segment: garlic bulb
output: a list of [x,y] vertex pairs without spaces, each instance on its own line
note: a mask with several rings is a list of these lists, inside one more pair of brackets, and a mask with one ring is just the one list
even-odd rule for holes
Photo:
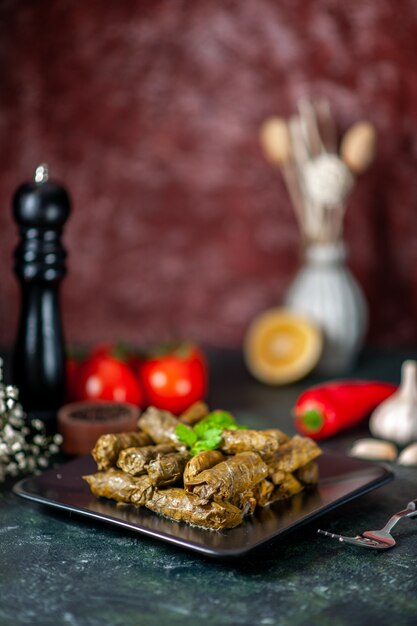
[[369,427],[374,436],[393,441],[401,445],[405,445],[410,442],[417,440],[417,362],[409,360],[403,363],[401,384],[397,392],[385,401],[379,405],[370,418]]

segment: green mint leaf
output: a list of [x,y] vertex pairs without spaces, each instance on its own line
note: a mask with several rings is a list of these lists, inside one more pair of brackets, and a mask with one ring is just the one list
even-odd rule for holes
[[230,412],[221,410],[217,410],[210,413],[205,419],[209,421],[212,425],[216,425],[225,428],[231,426],[236,426],[236,422],[234,418]]
[[197,441],[197,443],[192,447],[191,451],[191,455],[194,456],[198,454],[203,451],[209,450],[213,450],[217,448],[221,440],[221,434],[218,439],[204,440]]
[[194,426],[194,431],[200,439],[204,434],[205,431],[215,427],[221,428],[222,430],[232,428],[236,428],[237,425],[233,417],[229,412],[225,411],[215,411],[210,413],[203,419]]
[[234,418],[228,411],[218,410],[212,412],[202,420],[195,425],[193,429],[183,424],[177,425],[176,432],[178,439],[189,447],[193,456],[202,451],[217,449],[221,443],[223,432],[226,428],[232,430],[245,428],[237,424]]
[[184,424],[180,423],[175,427],[175,433],[177,437],[180,442],[185,444],[187,447],[192,448],[194,444],[195,444],[197,440],[197,436],[195,432],[189,427]]
[[198,439],[201,441],[208,442],[215,441],[219,444],[222,437],[223,429],[224,428],[214,427],[205,431],[201,438]]
[[222,435],[223,429],[216,428],[212,428],[204,433],[204,437],[197,441],[193,446],[191,450],[191,454],[193,455],[197,454],[202,451],[207,450],[212,450],[217,449],[222,439]]

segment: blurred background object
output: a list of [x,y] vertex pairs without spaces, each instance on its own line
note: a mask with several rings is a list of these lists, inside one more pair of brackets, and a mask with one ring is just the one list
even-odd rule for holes
[[298,113],[294,113],[288,120],[277,117],[269,117],[262,125],[260,131],[260,143],[269,162],[280,167],[300,230],[304,262],[287,290],[284,300],[285,305],[296,312],[306,316],[319,325],[324,335],[324,348],[319,365],[320,372],[326,375],[338,375],[346,373],[352,366],[363,344],[368,323],[368,310],[361,288],[345,264],[344,221],[348,195],[352,191],[355,181],[354,174],[362,174],[373,161],[376,150],[376,134],[373,126],[365,122],[357,123],[348,130],[342,138],[340,154],[337,139],[337,128],[327,99],[311,100],[304,98],[297,103]]
[[400,386],[395,394],[383,402],[373,411],[369,424],[370,431],[375,436],[391,440],[402,446],[412,443],[417,441],[417,361],[413,360],[405,360],[402,366],[401,373],[401,382]]
[[406,345],[417,340],[417,272],[416,218],[417,120],[415,45],[417,33],[417,7],[413,0],[377,2],[325,0],[198,1],[123,1],[116,3],[41,0],[36,3],[6,0],[0,3],[0,130],[1,160],[0,194],[2,200],[0,262],[0,343],[10,343],[15,330],[18,300],[11,270],[11,256],[17,240],[8,208],[14,188],[27,177],[40,159],[48,162],[56,178],[71,190],[74,211],[65,236],[70,272],[62,293],[66,337],[71,344],[123,337],[136,343],[185,337],[213,345],[240,345],[250,319],[281,301],[299,262],[298,230],[283,180],[275,168],[265,163],[258,141],[258,127],[267,116],[291,114],[299,98],[309,95],[328,98],[341,134],[360,118],[369,120],[378,132],[378,159],[351,195],[344,234],[350,251],[349,262],[370,304],[370,342],[382,345]]
[[53,456],[59,452],[59,447],[62,442],[62,436],[59,434],[49,435],[43,421],[36,418],[32,418],[25,413],[19,401],[19,390],[14,385],[5,385],[3,381],[3,361],[0,357],[0,484],[9,476],[15,477],[21,474],[30,473],[45,469]]
[[244,354],[246,365],[253,376],[260,381],[272,385],[285,385],[301,379],[307,375],[315,368],[322,354],[323,346],[323,337],[320,327],[315,324],[307,317],[303,317],[283,308],[277,307],[263,312],[256,317],[249,326],[244,341]]
[[18,387],[23,406],[26,411],[56,411],[64,401],[66,386],[65,344],[62,327],[59,295],[60,285],[66,273],[66,251],[61,242],[62,231],[70,213],[70,199],[67,192],[63,187],[49,179],[47,164],[36,167],[34,179],[19,186],[13,197],[13,216],[18,228],[20,240],[15,252],[15,273],[20,285],[20,308],[18,330],[14,346],[13,363],[13,381]]

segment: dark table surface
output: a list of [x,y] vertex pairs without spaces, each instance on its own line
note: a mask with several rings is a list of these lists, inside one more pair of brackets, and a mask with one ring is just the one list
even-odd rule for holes
[[[397,624],[401,626],[417,623],[417,578],[413,564],[417,551],[417,526],[414,520],[405,520],[395,529],[398,546],[386,552],[374,552],[345,546],[317,535],[318,521],[314,522],[237,560],[224,562],[216,561],[106,525],[19,499],[11,491],[11,482],[0,486],[0,626],[33,625],[110,626],[211,625],[293,625]],[[240,354],[231,350],[212,353],[211,406],[231,409],[245,425],[262,428],[277,426],[293,434],[290,409],[301,390],[320,379],[312,378],[282,389],[265,387],[251,379],[245,370]],[[390,514],[403,508],[408,501],[417,497],[417,468],[406,468],[391,464],[396,477],[391,483],[338,508],[320,519],[320,526],[352,535],[364,529],[381,527]],[[417,350],[387,353],[368,351],[351,376],[370,377],[398,382],[401,361],[417,356]],[[341,452],[347,451],[353,440],[368,435],[366,425],[332,439],[326,446]]]

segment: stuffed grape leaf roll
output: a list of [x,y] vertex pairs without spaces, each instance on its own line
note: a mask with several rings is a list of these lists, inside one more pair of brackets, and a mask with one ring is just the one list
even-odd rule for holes
[[147,468],[149,463],[160,456],[172,453],[176,451],[175,446],[168,444],[159,444],[157,445],[127,448],[120,452],[117,462],[117,466],[124,471],[134,476],[138,476],[147,472]]
[[229,501],[240,494],[251,489],[268,475],[268,470],[266,465],[259,455],[254,452],[243,452],[230,457],[210,469],[205,470],[192,479],[186,486],[187,491],[192,492],[203,501],[213,500],[218,502]]
[[179,416],[179,421],[189,426],[193,426],[200,421],[209,414],[209,409],[206,403],[199,401],[190,406],[190,407]]
[[278,441],[279,445],[280,445],[289,441],[290,437],[282,431],[280,429],[274,428],[275,429],[270,429],[262,430],[263,433],[269,435],[273,437]]
[[98,472],[94,474],[83,476],[83,479],[87,481],[93,494],[96,496],[115,500],[119,502],[136,504],[138,506],[143,506],[152,495],[154,487],[148,475],[134,477],[120,470],[111,468],[106,471]]
[[266,434],[262,431],[245,429],[229,430],[227,429],[223,431],[222,440],[220,447],[222,451],[228,454],[236,454],[248,451],[256,452],[263,457],[269,456],[276,452],[279,447],[279,443],[276,437],[270,434]]
[[209,450],[201,452],[189,460],[185,468],[183,478],[185,486],[186,485],[199,474],[203,471],[211,468],[217,464],[225,460],[225,457],[221,451],[217,450]]
[[178,425],[179,421],[173,414],[167,411],[161,410],[151,406],[143,413],[138,422],[139,428],[149,435],[153,442],[158,444],[171,443],[179,444],[175,432],[176,426]]
[[302,483],[291,473],[286,473],[283,481],[280,485],[276,486],[272,495],[269,500],[272,502],[278,500],[289,498],[294,495],[302,491],[303,487]]
[[296,435],[286,443],[282,444],[272,457],[268,458],[268,464],[270,473],[279,471],[288,472],[293,472],[308,463],[321,454],[321,450],[313,440],[307,437],[303,437]]
[[311,461],[294,472],[297,479],[304,485],[309,487],[313,486],[318,483],[319,475],[319,470],[318,465],[315,461]]
[[184,470],[189,457],[189,453],[176,452],[160,456],[149,463],[147,471],[153,485],[158,486],[158,487],[172,485],[182,480]]
[[151,499],[147,500],[146,507],[154,512],[178,521],[182,521],[194,525],[214,530],[218,530],[236,527],[243,521],[243,511],[228,502],[221,503],[213,502],[202,503],[200,499],[194,495],[190,494],[179,488],[171,488],[162,490],[155,490]]
[[142,431],[132,432],[114,434],[106,434],[99,437],[92,452],[92,455],[97,464],[98,470],[105,470],[115,466],[120,453],[124,448],[145,446],[151,444],[152,442],[148,435]]

